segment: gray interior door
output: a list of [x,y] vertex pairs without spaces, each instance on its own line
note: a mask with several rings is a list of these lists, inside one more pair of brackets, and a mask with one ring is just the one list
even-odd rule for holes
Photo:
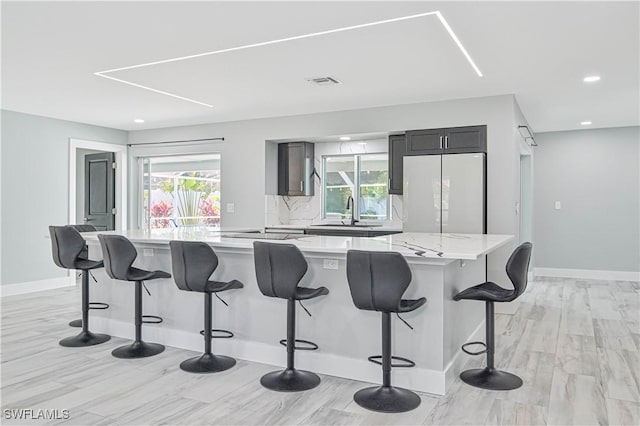
[[84,219],[85,223],[93,225],[99,230],[115,230],[115,185],[114,152],[85,155],[85,196]]

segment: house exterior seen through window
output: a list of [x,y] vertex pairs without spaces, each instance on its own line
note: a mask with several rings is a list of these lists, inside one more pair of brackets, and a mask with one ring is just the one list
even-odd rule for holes
[[365,221],[388,220],[390,211],[388,189],[388,154],[363,154],[328,156],[323,157],[323,168],[324,172],[323,185],[323,219],[350,220],[352,214],[351,209],[347,209],[347,203],[351,195],[354,199],[354,205],[355,219]]
[[176,156],[156,157],[145,159],[143,179],[143,203],[145,224],[147,229],[182,227],[209,227],[220,228],[220,156],[216,154],[204,156]]

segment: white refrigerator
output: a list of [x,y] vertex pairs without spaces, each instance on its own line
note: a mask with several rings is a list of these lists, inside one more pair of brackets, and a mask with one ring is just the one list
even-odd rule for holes
[[462,233],[481,234],[486,233],[486,158],[484,153],[473,153],[469,154],[460,154],[404,156],[403,173],[403,232]]

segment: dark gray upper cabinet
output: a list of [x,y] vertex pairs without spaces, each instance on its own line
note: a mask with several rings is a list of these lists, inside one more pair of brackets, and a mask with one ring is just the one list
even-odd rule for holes
[[389,180],[388,193],[401,195],[403,192],[403,160],[406,150],[406,146],[405,135],[389,135],[388,162],[388,169]]
[[444,153],[449,153],[453,154],[458,153],[462,153],[487,152],[486,126],[470,126],[444,129],[444,135],[445,139],[444,144]]
[[406,132],[406,155],[428,155],[485,152],[487,151],[486,126],[472,126],[424,130],[416,130]]
[[442,154],[444,147],[444,129],[432,129],[428,130],[415,130],[406,132],[406,155],[410,156],[415,155],[419,155]]
[[314,147],[313,143],[305,142],[291,142],[278,144],[278,195],[297,196],[309,196],[314,195],[314,186],[313,182],[314,170]]

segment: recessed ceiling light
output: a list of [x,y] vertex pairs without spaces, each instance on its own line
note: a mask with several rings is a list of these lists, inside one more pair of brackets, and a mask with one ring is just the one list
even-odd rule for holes
[[588,76],[583,79],[584,82],[595,82],[600,80],[600,76],[594,75],[592,76]]
[[132,120],[136,123],[144,123],[145,121],[146,120],[142,119],[137,118],[137,119]]
[[347,141],[351,140],[351,137],[347,136],[343,136],[339,138],[342,141]]
[[363,145],[363,146],[368,144],[365,142],[358,142],[359,145]]
[[580,124],[584,126],[590,125],[593,123],[590,121],[582,121]]

